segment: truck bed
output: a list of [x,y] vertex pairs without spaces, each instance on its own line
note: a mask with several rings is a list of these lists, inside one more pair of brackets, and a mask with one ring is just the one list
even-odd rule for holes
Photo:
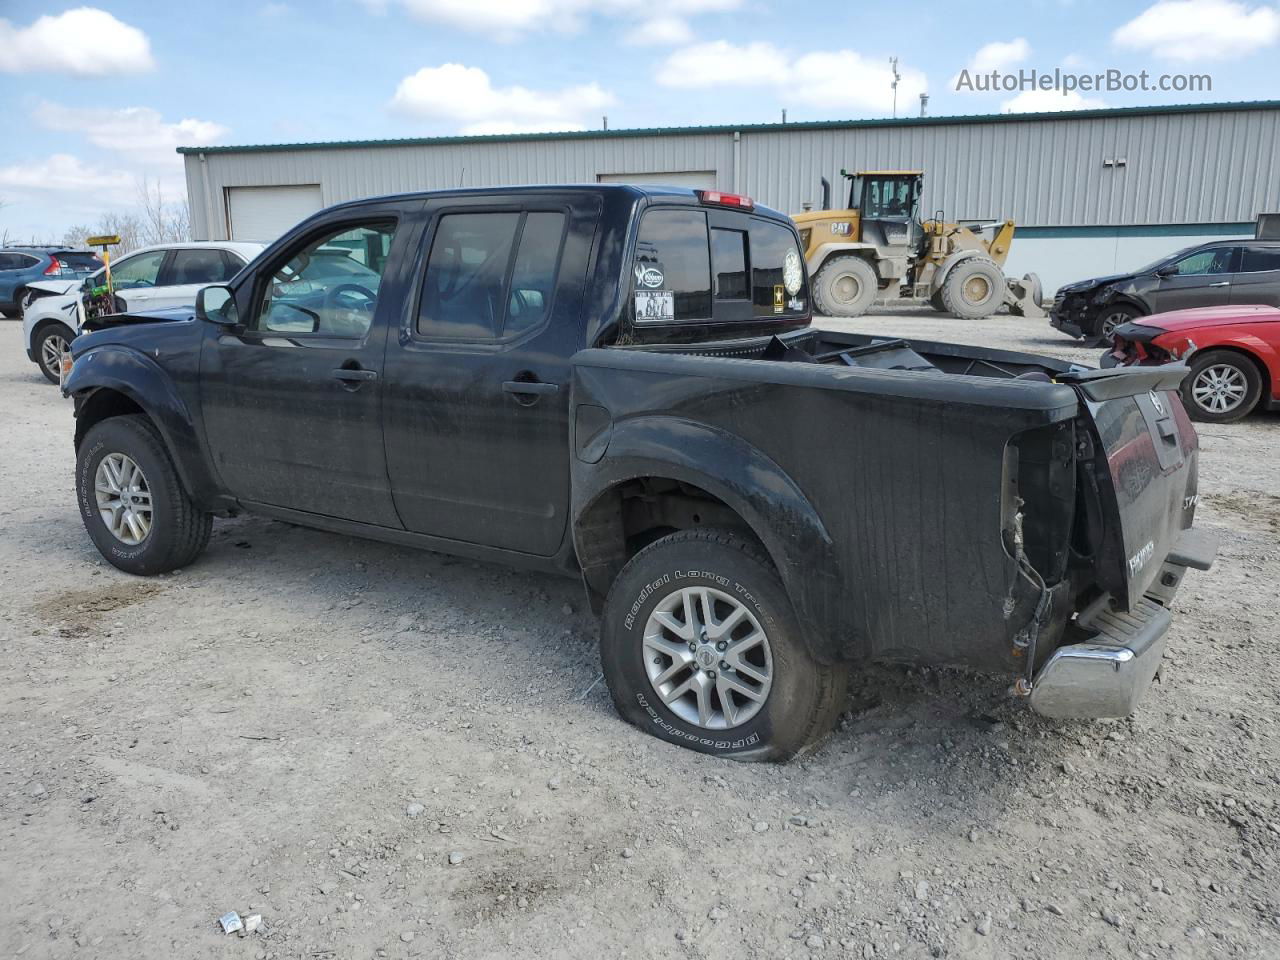
[[[1001,671],[1018,670],[1023,652],[1019,641],[1035,618],[1052,625],[1032,655],[1041,662],[1061,640],[1072,611],[1107,593],[1122,607],[1139,603],[1179,531],[1192,522],[1181,501],[1194,486],[1195,440],[1184,414],[1173,422],[1175,456],[1167,466],[1157,463],[1135,396],[1173,406],[1180,372],[1166,369],[1157,377],[1107,378],[1111,374],[1032,355],[930,342],[809,330],[788,337],[686,345],[589,349],[574,356],[575,504],[589,500],[592,490],[625,474],[644,476],[647,446],[664,443],[688,463],[687,483],[711,473],[730,478],[727,488],[705,492],[759,518],[768,530],[762,537],[791,591],[815,626],[814,634],[839,638],[828,656],[944,663]],[[1127,491],[1108,458],[1136,440],[1143,442],[1148,491]],[[1122,407],[1124,427],[1112,438],[1103,438],[1098,423],[1115,421]],[[1155,561],[1130,572],[1127,562],[1147,546]]]

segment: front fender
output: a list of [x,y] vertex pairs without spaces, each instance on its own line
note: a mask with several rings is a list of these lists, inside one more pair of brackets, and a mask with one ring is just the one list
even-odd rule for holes
[[873,244],[858,242],[828,242],[820,245],[808,257],[806,265],[811,276],[817,272],[829,257],[839,254],[847,253],[870,254],[866,259],[871,260],[877,259],[878,248]]
[[722,501],[742,518],[763,544],[778,571],[801,623],[806,626],[808,646],[816,657],[827,662],[837,655],[830,628],[835,611],[827,609],[827,599],[840,594],[841,571],[828,531],[802,491],[777,463],[733,434],[669,414],[629,419],[613,426],[604,455],[596,463],[573,462],[574,542],[582,554],[583,518],[600,499],[628,480],[652,477],[674,480],[696,486]]
[[139,351],[118,345],[105,345],[93,348],[77,357],[62,388],[63,394],[75,400],[77,422],[75,440],[77,449],[89,427],[120,410],[117,396],[122,396],[142,410],[154,424],[171,456],[180,479],[189,496],[204,509],[210,509],[218,491],[203,457],[196,427],[190,411],[169,375],[154,361]]
[[936,294],[942,287],[950,271],[960,262],[974,257],[985,256],[979,250],[965,249],[950,254],[934,272],[930,282],[930,296]]

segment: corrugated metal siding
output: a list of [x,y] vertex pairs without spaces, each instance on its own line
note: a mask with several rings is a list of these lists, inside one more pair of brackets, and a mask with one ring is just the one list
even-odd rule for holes
[[[231,186],[320,183],[326,204],[386,193],[463,186],[595,181],[600,173],[716,170],[719,189],[747,192],[762,203],[791,213],[819,200],[819,177],[830,178],[837,202],[844,192],[839,169],[918,168],[926,170],[925,212],[942,209],[949,218],[1012,217],[1025,226],[1065,226],[1246,222],[1262,212],[1280,210],[1280,110],[1226,111],[1040,119],[1023,122],[972,123],[741,133],[736,171],[734,135],[723,133],[497,142],[214,153],[185,156],[194,230],[197,237],[218,238],[225,234],[224,188]],[[1125,167],[1103,167],[1104,159],[1125,158]]]

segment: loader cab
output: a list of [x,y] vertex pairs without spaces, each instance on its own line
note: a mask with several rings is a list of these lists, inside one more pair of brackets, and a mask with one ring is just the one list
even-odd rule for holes
[[918,212],[923,176],[922,171],[871,171],[854,173],[840,172],[850,181],[849,208],[858,212],[861,241],[884,247],[913,247],[921,236]]

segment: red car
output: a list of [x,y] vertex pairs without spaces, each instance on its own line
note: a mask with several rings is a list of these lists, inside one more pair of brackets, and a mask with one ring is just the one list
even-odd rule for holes
[[1194,420],[1221,423],[1237,421],[1260,405],[1264,409],[1280,409],[1280,308],[1258,305],[1195,308],[1156,314],[1116,327],[1113,347],[1102,357],[1102,366],[1155,365],[1179,361],[1187,363],[1190,371],[1180,388],[1186,408]]

